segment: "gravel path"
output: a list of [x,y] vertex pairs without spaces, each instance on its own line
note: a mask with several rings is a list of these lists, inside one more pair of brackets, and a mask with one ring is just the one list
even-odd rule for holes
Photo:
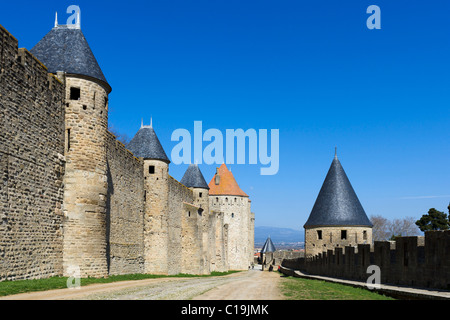
[[250,271],[237,273],[227,276],[195,278],[170,278],[120,282],[115,283],[92,285],[75,290],[66,289],[16,295],[3,298],[9,300],[279,300],[284,299],[278,288],[281,275],[277,272],[263,272],[259,270]]

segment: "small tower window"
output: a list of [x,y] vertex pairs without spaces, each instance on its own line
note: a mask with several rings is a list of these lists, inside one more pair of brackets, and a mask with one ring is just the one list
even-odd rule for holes
[[317,234],[318,240],[322,240],[322,230],[317,230]]
[[71,130],[69,129],[67,129],[67,151],[70,151],[71,146],[70,142],[71,136]]
[[363,240],[367,240],[367,231],[363,231]]
[[341,240],[346,240],[347,238],[347,231],[345,230],[341,230]]
[[199,198],[202,198],[202,192],[199,193]]
[[232,218],[236,217],[235,216],[234,212],[233,214],[232,212]]
[[155,174],[155,166],[149,166],[149,174]]
[[78,88],[71,87],[70,90],[70,100],[80,100],[81,96],[81,90],[82,89]]

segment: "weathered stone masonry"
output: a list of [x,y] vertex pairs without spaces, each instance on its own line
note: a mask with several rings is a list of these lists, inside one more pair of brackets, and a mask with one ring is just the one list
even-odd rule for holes
[[0,25],[0,201],[0,280],[13,279],[43,278],[62,274],[62,257],[63,243],[61,206],[63,195],[64,159],[64,86],[55,76],[48,74],[47,68],[25,49],[18,49],[18,41]]
[[107,165],[108,189],[106,205],[107,213],[106,219],[107,233],[106,237],[107,241],[107,248],[109,267],[109,274],[125,274],[144,273],[144,184],[144,179],[143,162],[135,157],[121,142],[117,141],[111,133],[108,133],[107,142]]

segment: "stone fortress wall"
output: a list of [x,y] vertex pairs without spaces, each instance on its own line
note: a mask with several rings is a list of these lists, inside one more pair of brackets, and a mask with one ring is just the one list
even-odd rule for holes
[[[48,73],[47,68],[25,49],[18,49],[18,41],[0,25],[0,122],[0,281],[67,276],[78,269],[82,276],[102,277],[109,275],[143,273],[170,274],[186,273],[195,274],[207,274],[213,271],[227,271],[231,268],[246,269],[251,264],[253,249],[249,247],[254,236],[254,214],[250,213],[249,202],[235,213],[242,218],[242,226],[236,225],[240,233],[240,240],[230,238],[228,225],[222,205],[210,209],[208,190],[188,188],[169,175],[168,164],[160,161],[137,158],[107,130],[108,118],[108,91],[91,79],[58,73],[58,77]],[[228,261],[228,242],[245,247],[241,261]],[[80,97],[73,97],[72,88],[79,89]],[[149,174],[149,166],[155,167],[155,173]]]
[[64,108],[63,104],[65,93],[64,85],[55,76],[48,74],[46,67],[25,49],[18,49],[18,41],[0,25],[0,280],[20,278],[45,277],[61,275],[63,267],[62,253],[63,249],[63,217],[62,212],[64,165]]
[[374,245],[366,244],[358,244],[356,248],[354,246],[338,247],[333,250],[328,250],[310,258],[283,259],[282,263],[283,267],[304,272],[311,275],[318,275],[356,280],[366,281],[372,273],[367,273],[367,269],[371,265],[379,266],[381,273],[381,283],[399,285],[450,290],[450,230],[447,231],[432,231],[426,232],[424,237],[401,237],[395,241],[375,241]]
[[116,140],[114,135],[108,132],[107,143],[107,174],[108,188],[106,206],[107,210],[106,225],[107,234],[106,238],[109,245],[107,261],[109,264],[109,274],[113,275],[143,273],[144,271],[144,200],[144,181],[143,162],[133,156],[125,147],[122,143]]

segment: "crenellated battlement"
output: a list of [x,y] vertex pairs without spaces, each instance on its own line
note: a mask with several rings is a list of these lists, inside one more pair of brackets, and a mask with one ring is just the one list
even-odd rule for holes
[[356,247],[350,246],[325,251],[315,256],[307,258],[286,259],[281,263],[285,267],[302,271],[312,275],[318,275],[356,280],[366,281],[369,276],[367,269],[371,264],[379,267],[381,271],[381,283],[442,289],[450,290],[450,230],[446,231],[432,231],[426,232],[424,237],[401,237],[394,241],[375,241],[373,245],[365,244],[360,244]]

